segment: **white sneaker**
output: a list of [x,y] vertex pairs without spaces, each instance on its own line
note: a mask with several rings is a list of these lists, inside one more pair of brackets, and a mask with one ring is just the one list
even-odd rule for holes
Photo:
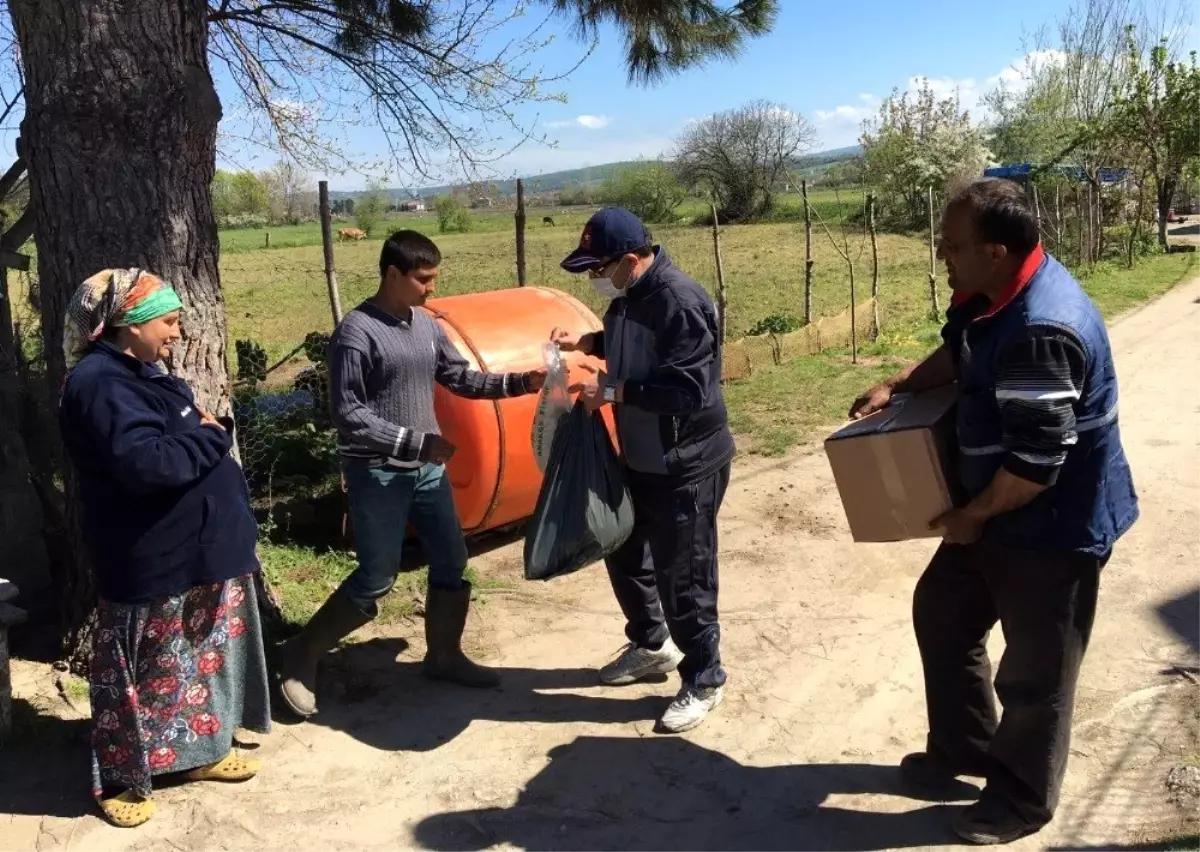
[[629,643],[617,659],[602,668],[599,673],[599,678],[602,683],[608,685],[628,685],[653,674],[666,674],[675,670],[683,659],[684,655],[668,636],[661,649],[653,650]]
[[723,699],[724,687],[706,689],[684,686],[675,697],[661,718],[660,723],[662,730],[668,733],[681,733],[699,726],[710,712],[720,705]]

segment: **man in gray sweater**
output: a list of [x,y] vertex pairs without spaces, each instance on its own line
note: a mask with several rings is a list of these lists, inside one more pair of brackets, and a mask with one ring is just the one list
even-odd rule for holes
[[460,649],[472,586],[464,580],[467,552],[445,466],[456,448],[441,436],[434,410],[434,382],[460,396],[477,399],[496,399],[538,392],[544,383],[546,371],[494,374],[473,371],[431,314],[418,310],[434,292],[442,255],[433,240],[415,231],[398,231],[385,242],[380,257],[381,282],[377,293],[348,314],[332,336],[330,351],[331,405],[354,524],[358,565],[297,636],[282,647],[282,694],[293,711],[304,717],[317,712],[314,688],[318,659],[344,637],[377,616],[377,601],[394,586],[408,525],[411,521],[430,559],[426,622],[427,651],[423,670],[428,677],[476,687],[497,687],[499,675],[470,661]]

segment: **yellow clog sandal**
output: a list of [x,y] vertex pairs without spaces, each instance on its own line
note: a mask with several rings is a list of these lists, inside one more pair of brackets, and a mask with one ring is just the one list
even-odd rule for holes
[[207,781],[240,782],[253,778],[259,771],[262,763],[257,759],[242,756],[231,750],[221,761],[183,773],[182,778],[187,781]]
[[132,790],[127,790],[115,796],[100,801],[100,806],[105,815],[113,825],[123,828],[131,828],[139,826],[148,821],[154,814],[156,810],[156,804],[149,799],[142,797]]

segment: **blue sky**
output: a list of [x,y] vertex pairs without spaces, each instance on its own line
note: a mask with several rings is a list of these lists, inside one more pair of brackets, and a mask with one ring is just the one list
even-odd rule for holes
[[[602,32],[598,49],[557,89],[567,96],[566,102],[529,104],[517,112],[522,123],[548,135],[555,145],[528,143],[492,166],[491,177],[530,175],[670,153],[674,140],[689,122],[761,97],[805,115],[817,129],[820,151],[856,143],[863,119],[875,115],[881,99],[894,88],[914,88],[919,77],[928,77],[936,90],[948,94],[956,89],[969,109],[1003,77],[1016,82],[1027,52],[1039,48],[1031,37],[1038,28],[1067,13],[1071,0],[1014,0],[988,6],[976,0],[926,0],[905,6],[890,0],[819,1],[781,0],[781,13],[770,35],[749,42],[741,58],[688,71],[650,89],[626,84],[619,37],[610,31]],[[549,73],[571,66],[587,47],[572,37],[561,20],[554,19],[556,39],[535,58]],[[265,168],[276,160],[272,152],[232,144],[224,137],[218,152],[219,166]],[[349,153],[358,161],[386,159],[387,144],[380,130],[368,127],[351,130]],[[245,135],[246,127],[237,120],[234,87],[218,68],[213,71],[228,117],[221,128],[229,134]],[[354,172],[324,175],[335,189],[361,189],[368,177]],[[410,182],[401,178],[404,163],[380,174],[396,187]],[[1187,42],[1195,46],[1200,38],[1194,2]],[[0,140],[10,155],[15,132],[9,130]],[[533,12],[546,8],[534,2]]]
[[[568,102],[539,104],[522,112],[557,142],[557,147],[527,144],[495,166],[500,175],[528,175],[666,153],[688,121],[759,98],[779,102],[811,119],[819,134],[821,150],[855,144],[862,120],[877,110],[880,98],[896,87],[907,88],[915,77],[928,76],[939,90],[951,91],[958,85],[965,105],[971,106],[1033,46],[1022,38],[1067,9],[1068,0],[1010,0],[999,7],[958,0],[929,0],[905,6],[890,0],[843,2],[781,1],[782,11],[771,35],[752,41],[737,62],[716,62],[649,88],[626,85],[619,38],[606,31],[596,52],[560,87]],[[583,49],[563,28],[562,35],[539,56],[548,68],[562,68]],[[364,155],[379,156],[386,150],[380,134],[367,132],[354,140]],[[364,185],[361,175],[327,175],[333,188],[354,189]]]

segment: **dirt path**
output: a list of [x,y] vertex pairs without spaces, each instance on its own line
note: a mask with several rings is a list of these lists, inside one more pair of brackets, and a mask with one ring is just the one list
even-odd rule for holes
[[[111,829],[88,810],[82,761],[52,790],[13,797],[13,817],[0,817],[0,849],[351,849],[520,847],[534,849],[865,849],[948,845],[947,808],[903,799],[894,790],[894,764],[923,741],[922,681],[909,619],[912,588],[935,544],[852,545],[823,454],[814,447],[785,461],[739,463],[722,518],[723,647],[731,677],[727,702],[702,728],[684,737],[656,737],[650,729],[674,688],[673,681],[609,691],[595,686],[594,670],[622,644],[621,624],[601,569],[492,596],[472,621],[482,656],[508,669],[504,691],[486,695],[425,684],[414,668],[421,655],[419,623],[406,627],[404,639],[375,638],[332,657],[323,686],[325,711],[314,724],[279,726],[260,748],[267,769],[242,787],[196,786],[162,791],[159,816],[138,831]],[[1060,816],[1050,828],[1016,848],[1111,846],[1159,820],[1176,818],[1161,786],[1167,769],[1185,759],[1195,762],[1195,704],[1185,725],[1178,710],[1196,686],[1171,668],[1197,665],[1197,529],[1200,522],[1200,287],[1199,281],[1181,287],[1113,328],[1122,384],[1122,426],[1142,497],[1143,516],[1106,571],[1093,643],[1084,668],[1072,761]],[[481,559],[481,571],[517,578],[520,546],[510,546]]]

